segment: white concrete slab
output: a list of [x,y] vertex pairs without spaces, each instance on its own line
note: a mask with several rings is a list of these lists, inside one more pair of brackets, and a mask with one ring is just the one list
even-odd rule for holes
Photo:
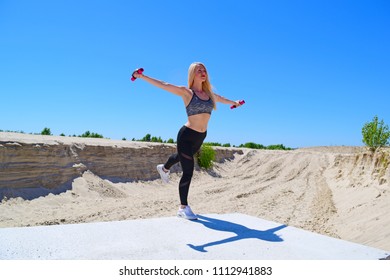
[[17,259],[30,260],[42,259],[47,260],[57,259],[66,260],[118,260],[125,259],[148,260],[158,259],[167,260],[185,260],[192,259],[223,260],[263,259],[270,260],[354,260],[358,259],[373,260],[387,257],[390,253],[379,249],[369,247],[324,236],[288,226],[242,214],[235,213],[219,215],[215,214],[199,215],[198,221],[189,221],[175,217],[81,224],[12,228],[0,228],[0,260],[13,260]]

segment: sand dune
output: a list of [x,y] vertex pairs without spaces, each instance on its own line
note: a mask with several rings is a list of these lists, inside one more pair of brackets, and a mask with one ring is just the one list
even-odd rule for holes
[[[236,154],[234,159],[215,164],[211,171],[195,171],[188,202],[196,213],[229,213],[238,212],[286,224],[315,232],[385,250],[390,250],[390,190],[389,149],[372,154],[362,147],[316,147],[286,151],[276,151],[244,149],[242,155]],[[106,221],[171,216],[176,214],[179,199],[177,189],[180,173],[172,174],[170,183],[166,186],[159,180],[116,183],[104,180],[87,170],[78,178],[73,181],[72,189],[57,195],[50,195],[31,200],[16,198],[5,200],[0,204],[0,227],[11,227]]]

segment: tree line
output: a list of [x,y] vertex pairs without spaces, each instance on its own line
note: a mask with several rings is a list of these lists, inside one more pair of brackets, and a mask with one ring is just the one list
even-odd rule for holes
[[[362,135],[363,137],[362,142],[369,148],[374,151],[379,148],[389,145],[390,133],[388,125],[385,124],[383,120],[378,120],[380,119],[375,115],[372,121],[365,123],[362,129]],[[266,145],[259,144],[252,142],[248,142],[237,147],[244,148],[257,149],[280,150],[290,150],[293,148],[286,147],[282,144],[277,144],[265,146]],[[172,144],[177,143],[171,138],[165,141],[160,137],[153,136],[148,133],[142,139],[137,139],[133,138],[132,141],[150,142],[165,143],[170,143]],[[71,136],[75,137],[98,138],[104,138],[104,136],[100,134],[93,132],[87,131],[79,136],[73,135]],[[205,142],[204,145],[209,146],[231,147],[231,144],[229,143],[222,144],[217,142]],[[45,127],[40,134],[43,135],[52,135],[50,128]],[[11,131],[7,130],[6,132],[10,132],[25,133],[22,131]],[[65,134],[61,133],[60,136],[65,136]],[[122,140],[126,141],[126,138],[122,138]],[[0,132],[4,132],[1,128]]]

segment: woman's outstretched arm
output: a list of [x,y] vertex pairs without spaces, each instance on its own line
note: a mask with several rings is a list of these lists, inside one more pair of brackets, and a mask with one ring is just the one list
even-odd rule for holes
[[139,78],[140,78],[153,85],[167,91],[179,96],[183,96],[187,95],[189,91],[186,87],[182,86],[178,86],[159,80],[156,79],[143,74],[135,73],[134,72],[134,77]]
[[225,104],[233,105],[237,107],[241,106],[242,105],[238,102],[240,101],[233,101],[222,96],[214,93],[215,99],[218,102]]

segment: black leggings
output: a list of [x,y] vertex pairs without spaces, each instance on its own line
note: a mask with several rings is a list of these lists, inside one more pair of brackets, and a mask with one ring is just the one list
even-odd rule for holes
[[194,157],[195,153],[199,150],[205,138],[206,138],[207,132],[200,133],[185,126],[183,126],[178,133],[177,140],[177,153],[171,155],[163,167],[168,170],[176,163],[180,162],[183,172],[179,185],[179,191],[180,201],[182,205],[188,205],[188,201],[187,201],[189,190],[190,185],[193,174],[194,168]]

